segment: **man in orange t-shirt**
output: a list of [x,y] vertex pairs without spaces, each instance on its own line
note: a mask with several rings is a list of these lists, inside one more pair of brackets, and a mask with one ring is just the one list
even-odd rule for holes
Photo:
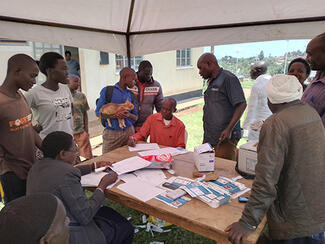
[[134,147],[137,141],[145,141],[150,134],[150,143],[157,143],[161,145],[172,147],[180,147],[185,148],[185,126],[182,121],[175,117],[172,113],[176,112],[176,107],[177,103],[175,99],[171,98],[167,98],[163,103],[160,113],[153,114],[148,117],[143,125],[139,131],[135,135],[131,136],[127,144]]

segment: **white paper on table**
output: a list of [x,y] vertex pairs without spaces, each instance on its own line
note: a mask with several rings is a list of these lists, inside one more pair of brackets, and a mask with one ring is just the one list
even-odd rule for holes
[[122,181],[126,182],[126,183],[134,180],[137,179],[136,175],[135,175],[132,173],[126,173],[128,174],[123,174],[119,176]]
[[[81,181],[80,181],[82,186],[85,187],[97,187],[99,183],[102,178],[103,177],[109,173],[106,172],[92,172],[92,173],[81,176]],[[107,189],[112,188],[115,184],[119,182],[120,178],[118,178],[115,182],[107,187]]]
[[166,181],[166,177],[164,173],[161,169],[142,169],[138,170],[133,173],[138,179],[149,183],[155,186],[157,186],[161,184]]
[[170,153],[173,157],[174,156],[181,154],[184,154],[188,152],[186,149],[181,148],[165,147],[167,148],[162,148],[154,150],[151,150],[139,152],[137,153],[141,156],[157,155],[166,154]]
[[157,143],[144,143],[142,144],[136,144],[136,146],[134,147],[129,146],[129,151],[141,151],[150,150],[159,149],[159,147]]
[[137,180],[133,180],[130,182],[119,185],[117,188],[138,199],[144,202],[145,202],[164,192],[165,192],[165,190],[157,188],[149,183],[139,180],[135,179]]
[[134,156],[115,163],[110,167],[119,175],[137,170],[148,166],[151,164],[149,161],[143,159],[138,156]]

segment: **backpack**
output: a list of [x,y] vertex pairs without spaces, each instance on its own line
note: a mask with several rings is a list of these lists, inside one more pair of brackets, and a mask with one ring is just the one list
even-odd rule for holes
[[[114,88],[114,86],[106,86],[107,90],[106,88],[106,93],[105,95],[106,99],[106,103],[104,104],[110,103],[111,101]],[[106,124],[106,119],[101,118],[101,122],[102,126],[106,128],[105,122]],[[131,93],[131,102],[135,101],[135,96],[132,91],[130,91]],[[96,101],[96,105],[97,105],[99,98],[97,98]]]

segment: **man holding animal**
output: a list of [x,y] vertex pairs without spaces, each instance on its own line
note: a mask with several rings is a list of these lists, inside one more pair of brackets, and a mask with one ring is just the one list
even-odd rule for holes
[[115,84],[109,104],[106,95],[108,87],[105,87],[101,90],[99,99],[97,104],[96,111],[96,115],[107,120],[105,123],[105,127],[103,135],[103,145],[102,152],[103,154],[113,150],[117,148],[127,144],[129,137],[134,134],[134,129],[133,125],[137,119],[137,114],[136,101],[132,99],[131,92],[126,88],[132,88],[135,83],[136,74],[134,70],[130,68],[123,68],[120,72],[120,78],[119,82]]
[[182,121],[181,121],[172,114],[176,111],[176,107],[177,103],[175,99],[171,98],[167,98],[162,105],[161,112],[153,114],[148,117],[145,122],[141,128],[134,136],[129,139],[128,144],[129,145],[134,147],[137,141],[145,141],[150,134],[150,143],[157,143],[161,145],[173,147],[180,147],[185,148],[185,126]]

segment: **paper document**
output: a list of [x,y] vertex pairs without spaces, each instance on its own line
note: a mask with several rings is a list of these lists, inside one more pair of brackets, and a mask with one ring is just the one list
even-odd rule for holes
[[[80,181],[82,186],[85,187],[97,187],[99,183],[102,178],[103,177],[108,174],[105,172],[92,172],[92,173],[85,175],[81,177],[81,181]],[[115,184],[119,182],[120,179],[118,178],[115,182],[107,187],[107,189],[110,188],[112,188]]]
[[162,148],[154,150],[151,150],[139,152],[137,153],[141,156],[158,155],[171,153],[170,154],[173,156],[181,154],[184,154],[188,152],[186,149],[181,148],[165,147],[167,148]]
[[157,188],[158,187],[153,186],[149,183],[139,180],[133,180],[129,182],[119,185],[118,188],[119,189],[136,198],[144,202],[145,202],[164,192],[165,192],[165,190]]
[[146,143],[142,144],[136,144],[136,146],[134,147],[130,147],[129,145],[129,151],[141,151],[150,150],[159,149],[159,147],[157,143]]
[[119,175],[133,171],[149,166],[151,163],[148,161],[143,159],[138,156],[133,156],[135,157],[128,158],[113,164],[111,167],[115,172]]
[[152,184],[152,185],[157,186],[166,181],[166,177],[164,173],[161,169],[142,169],[138,170],[133,173],[138,179],[146,182]]
[[127,183],[137,179],[137,177],[132,173],[126,173],[128,174],[123,174],[119,176],[121,180]]

